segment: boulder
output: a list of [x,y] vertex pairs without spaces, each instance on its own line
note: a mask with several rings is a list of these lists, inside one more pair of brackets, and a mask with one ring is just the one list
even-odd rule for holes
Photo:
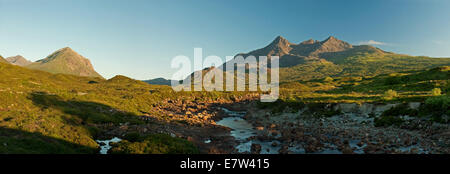
[[252,144],[251,147],[251,153],[254,154],[260,154],[262,148],[260,144]]

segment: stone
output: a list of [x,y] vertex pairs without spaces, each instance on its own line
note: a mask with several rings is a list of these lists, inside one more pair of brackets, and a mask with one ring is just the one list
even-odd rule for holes
[[128,128],[128,126],[127,125],[123,125],[118,128],[121,130],[127,130]]
[[279,146],[278,145],[278,143],[276,142],[274,142],[270,145],[273,147]]
[[251,153],[254,154],[260,154],[261,150],[261,148],[262,148],[260,144],[252,144],[251,147]]
[[272,129],[277,127],[277,125],[276,124],[272,124],[271,123],[270,128],[272,128]]
[[349,147],[347,146],[343,148],[342,151],[343,154],[353,154],[354,153],[352,149]]
[[272,134],[272,136],[277,136],[279,133],[277,131],[273,131]]
[[365,144],[363,143],[365,142],[361,141],[356,144],[360,147],[361,147]]
[[283,145],[278,152],[281,154],[288,154],[289,152],[288,146],[287,145]]

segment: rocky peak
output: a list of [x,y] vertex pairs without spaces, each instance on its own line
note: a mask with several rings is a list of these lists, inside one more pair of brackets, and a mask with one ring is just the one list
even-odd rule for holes
[[289,46],[294,45],[296,45],[292,43],[288,41],[288,40],[281,36],[278,36],[266,47],[263,49],[266,53],[263,55],[274,55],[281,56],[289,53],[289,52],[292,48]]
[[63,48],[62,48],[54,52],[55,53],[64,53],[77,54],[78,56],[78,53],[74,51],[74,50],[69,47],[65,47]]
[[275,38],[269,46],[278,47],[284,47],[282,48],[288,47],[293,44],[288,41],[288,40],[281,36],[279,36]]
[[334,41],[340,41],[338,39],[333,36],[329,36],[328,38],[323,41],[323,42]]
[[305,45],[309,45],[314,44],[319,42],[319,41],[311,39],[304,41],[299,44]]
[[331,36],[324,40],[325,41],[319,42],[323,45],[334,46],[340,46],[347,47],[351,48],[352,46],[352,45],[348,43],[338,39],[332,36]]
[[316,55],[320,53],[329,52],[337,52],[342,51],[353,48],[354,47],[350,44],[346,42],[340,40],[332,36],[330,36],[325,40],[320,42],[320,46],[312,53],[312,55]]
[[45,63],[49,62],[57,58],[65,58],[80,59],[84,58],[72,49],[69,47],[65,47],[60,49],[59,49],[48,56],[44,59],[39,60],[36,62]]
[[55,73],[71,74],[80,76],[101,77],[94,69],[89,59],[82,56],[69,47],[64,47],[54,52],[45,58],[40,60],[35,63],[28,65],[27,67],[34,69],[42,70],[50,72]]
[[20,55],[16,55],[18,56],[14,56],[6,58],[7,61],[12,64],[20,66],[24,66],[28,65],[32,63],[33,62],[29,61],[22,56]]

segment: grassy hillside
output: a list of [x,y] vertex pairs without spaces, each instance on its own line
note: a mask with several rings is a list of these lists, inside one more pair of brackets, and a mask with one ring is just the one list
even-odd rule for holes
[[[285,82],[280,85],[282,100],[294,100],[302,102],[319,102],[323,103],[352,102],[387,102],[410,101],[418,101],[423,102],[427,98],[433,96],[433,90],[440,89],[442,96],[450,92],[450,66],[443,66],[427,70],[411,71],[407,71],[399,73],[384,74],[372,77],[326,77],[326,78],[297,82]],[[398,95],[387,100],[386,93],[391,90]]]
[[[285,82],[280,85],[280,99],[273,103],[258,103],[259,108],[271,109],[271,113],[276,113],[288,111],[296,111],[306,106],[313,111],[316,116],[323,117],[335,115],[337,111],[323,109],[331,103],[403,103],[398,106],[386,111],[380,118],[375,119],[375,126],[387,126],[401,123],[405,120],[399,117],[405,115],[409,115],[423,118],[432,122],[449,123],[447,116],[450,112],[450,66],[444,66],[426,70],[412,71],[379,75],[374,77],[367,78],[357,77],[345,77],[333,78],[329,77],[307,81],[297,82]],[[422,103],[418,109],[407,109],[408,102],[418,102]]]
[[[351,89],[354,91],[363,92],[381,93],[385,91],[390,89],[398,91],[419,92],[428,92],[435,88],[440,88],[444,94],[445,93],[450,92],[450,66],[443,66],[424,71],[407,71],[399,73],[393,73],[387,74],[365,79],[358,84],[353,86]],[[349,90],[349,88],[341,90]],[[340,92],[339,90],[336,91]]]
[[[98,144],[93,140],[101,134],[103,125],[119,125],[124,123],[139,124],[145,123],[139,117],[147,114],[164,119],[168,117],[157,111],[156,105],[164,105],[163,101],[167,99],[192,100],[196,99],[207,100],[215,99],[219,96],[230,97],[233,93],[185,92],[176,93],[168,86],[150,85],[142,81],[134,80],[124,76],[117,76],[108,80],[92,77],[85,77],[62,74],[56,74],[15,66],[10,64],[0,63],[0,142],[7,144],[0,147],[0,153],[98,153]],[[165,148],[172,148],[170,143]]]
[[[59,74],[54,74],[20,67],[7,64],[0,63],[0,126],[4,131],[13,130],[12,136],[2,136],[1,139],[8,144],[7,148],[0,148],[0,153],[12,153],[16,152],[31,153],[93,153],[92,149],[96,149],[97,145],[94,139],[97,132],[96,124],[107,123],[139,122],[136,115],[140,114],[140,110],[150,109],[154,103],[173,94],[169,88],[163,89],[158,86],[151,86],[146,83],[119,76],[109,80],[104,80],[100,78],[83,77]],[[50,151],[28,148],[32,146],[48,146],[57,146],[62,151]],[[81,148],[68,150],[67,144],[75,144]],[[34,140],[29,142],[38,144],[32,145],[23,142],[31,136]],[[66,143],[55,143],[46,139],[68,142]],[[159,91],[152,94],[148,91]]]
[[280,80],[284,82],[291,81],[308,80],[324,78],[328,76],[335,77],[360,77],[373,76],[405,71],[413,71],[429,69],[434,67],[450,65],[450,58],[440,58],[420,57],[403,55],[388,53],[378,54],[380,53],[356,52],[337,54],[329,58],[324,58],[328,61],[319,61],[296,65],[297,66],[282,68],[280,70]]
[[343,71],[338,75],[345,76],[371,76],[383,74],[387,74],[396,72],[428,69],[440,66],[450,65],[450,58],[434,58],[418,56],[411,56],[395,54],[387,53],[389,54],[374,54],[365,53],[361,54],[355,54],[351,56],[345,58],[340,61],[336,61],[336,64],[343,67]]
[[329,76],[334,76],[342,72],[343,68],[340,66],[336,65],[331,62],[324,60],[320,61],[316,61],[308,62],[304,64],[299,64],[295,66],[292,67],[280,68],[279,72],[280,74],[280,82],[297,81],[303,80],[320,79]]

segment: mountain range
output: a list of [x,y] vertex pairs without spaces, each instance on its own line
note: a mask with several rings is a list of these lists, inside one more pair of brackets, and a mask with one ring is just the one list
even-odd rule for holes
[[[310,39],[299,43],[294,43],[279,35],[265,47],[246,53],[242,53],[235,55],[246,57],[252,55],[257,57],[262,56],[272,57],[273,56],[279,56],[280,68],[280,82],[297,81],[305,81],[330,77],[351,77],[358,76],[365,77],[404,71],[422,70],[442,66],[450,65],[450,58],[434,58],[422,56],[412,56],[388,52],[376,47],[368,45],[354,45],[331,36],[322,41]],[[94,70],[93,66],[89,60],[68,47],[66,47],[56,51],[45,58],[32,63],[19,55],[5,59],[1,57],[0,62],[9,63],[32,69],[36,69],[53,73],[61,73],[81,76],[98,77],[103,77]],[[160,78],[144,81],[151,84],[169,85],[171,80]]]
[[100,74],[95,71],[92,64],[91,64],[90,60],[82,56],[70,48],[69,47],[65,47],[54,52],[45,58],[37,61],[36,62],[32,62],[20,55],[9,57],[5,59],[0,56],[0,62],[5,63],[21,66],[26,68],[44,71],[57,74],[57,73],[75,75],[80,76],[95,77],[104,78]]
[[[269,58],[273,56],[279,56],[279,62],[280,82],[301,81],[306,81],[328,77],[367,77],[398,72],[407,71],[423,70],[440,66],[446,66],[450,65],[450,58],[434,58],[423,56],[413,56],[388,52],[376,47],[369,45],[354,45],[331,36],[322,41],[310,39],[299,43],[293,43],[281,36],[277,36],[268,46],[246,53],[237,54],[235,57],[240,56],[246,57],[252,55],[256,57],[265,56]],[[195,72],[186,78],[193,77]],[[224,68],[225,64],[219,67]],[[204,69],[202,74],[206,74]]]
[[149,80],[145,80],[143,81],[150,84],[159,85],[169,85],[170,87],[171,83],[171,80],[170,80],[163,78],[157,78]]
[[380,53],[384,51],[371,46],[354,46],[346,42],[337,39],[331,36],[325,40],[321,41],[310,39],[297,44],[289,42],[288,40],[281,36],[277,36],[270,44],[263,48],[252,51],[248,53],[243,53],[236,55],[246,57],[252,55],[257,57],[260,56],[276,56],[280,57],[280,67],[291,67],[300,64],[316,61],[325,60],[324,57],[329,57],[325,54],[329,53],[333,53],[356,49],[363,49],[368,52],[371,51],[380,52]]

